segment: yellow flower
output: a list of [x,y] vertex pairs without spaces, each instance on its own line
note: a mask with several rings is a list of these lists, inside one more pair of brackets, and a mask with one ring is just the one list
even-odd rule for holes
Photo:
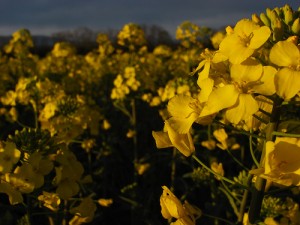
[[168,120],[168,122],[172,128],[173,129],[178,133],[180,134],[184,134],[188,133],[191,127],[194,122],[205,125],[210,123],[211,122],[213,117],[212,116],[200,117],[200,116],[202,109],[202,105],[199,101],[199,100],[189,96],[183,95],[177,95],[171,99],[168,103],[167,108],[171,116]]
[[39,119],[41,121],[47,121],[52,117],[54,116],[56,111],[57,111],[57,103],[55,101],[51,101],[53,102],[50,102],[46,104],[45,105],[40,114]]
[[70,209],[70,213],[75,215],[71,220],[69,223],[71,225],[78,225],[83,223],[87,223],[92,221],[94,217],[95,212],[97,208],[95,203],[94,203],[92,198],[88,197],[85,197],[78,206]]
[[218,142],[217,146],[222,149],[224,150],[228,148],[227,142],[228,136],[226,132],[222,127],[221,129],[215,130],[213,133],[214,137],[221,143],[219,144]]
[[14,189],[22,193],[31,193],[34,189],[34,183],[28,180],[26,179],[28,178],[21,176],[23,175],[17,174],[6,173],[4,177],[4,180],[12,186],[13,188]]
[[267,217],[266,219],[265,217],[264,224],[267,225],[280,225],[277,221],[273,220],[275,219],[271,217]]
[[281,137],[277,137],[275,142],[269,141],[266,144],[266,153],[264,163],[264,169],[263,174],[259,175],[276,183],[281,184],[287,186],[293,185],[300,186],[300,138]]
[[56,173],[56,177],[54,179],[54,184],[57,185],[56,193],[58,193],[61,198],[66,200],[67,199],[75,195],[79,192],[79,187],[78,183],[84,171],[84,169],[81,163],[77,160],[75,155],[70,151],[68,150],[63,150],[65,151],[60,151],[56,158],[56,161],[61,165],[55,168]]
[[[266,26],[261,27],[250,20],[246,19],[242,19],[237,23],[232,32],[228,33],[227,31],[227,35],[224,39],[220,44],[219,51],[223,54],[228,57],[229,61],[234,64],[238,64],[241,63],[251,56],[252,56],[255,51],[259,48],[267,41],[271,34],[270,29]],[[229,30],[231,29],[226,29]]]
[[60,198],[59,198],[58,194],[54,193],[50,193],[45,191],[43,191],[43,194],[38,196],[38,200],[42,202],[45,207],[48,208],[53,211],[57,211],[59,206],[61,202]]
[[35,188],[39,188],[43,186],[44,184],[44,176],[50,173],[53,168],[53,164],[49,159],[43,158],[42,154],[40,152],[36,152],[31,155],[30,156],[27,162],[20,166],[15,169],[14,173],[17,174],[25,179],[29,182],[33,184]]
[[196,219],[201,216],[202,213],[200,209],[194,206],[190,205],[186,200],[184,204],[182,204],[176,196],[170,191],[168,187],[164,186],[162,186],[163,190],[163,192],[160,198],[161,211],[162,215],[165,219],[171,219],[173,218],[178,219],[174,222],[170,224],[177,225],[195,225]]
[[216,176],[214,177],[218,180],[221,180],[224,175],[224,171],[222,163],[212,162],[211,167],[212,170],[216,173],[220,175],[221,176]]
[[220,84],[209,94],[208,99],[200,115],[201,116],[212,115],[210,114],[216,113],[223,109],[226,109],[225,117],[230,123],[237,124],[241,121],[248,120],[254,113],[258,111],[258,104],[252,93],[261,93],[271,95],[275,93],[275,89],[272,89],[270,84],[264,84],[264,82],[274,82],[273,80],[276,70],[268,67],[264,67],[256,60],[250,57],[241,64],[233,64],[230,68],[230,73],[231,79],[225,82]]
[[112,203],[113,205],[113,200],[112,199],[108,199],[100,198],[101,199],[97,199],[99,200],[97,201],[99,205],[103,206],[104,207],[109,207]]
[[8,195],[10,204],[13,205],[15,205],[23,202],[23,197],[20,191],[16,190],[11,184],[5,181],[2,183],[0,183],[0,193],[4,193]]
[[164,131],[159,131],[157,132],[153,131],[152,134],[155,140],[157,148],[165,148],[174,146],[177,149],[184,155],[187,157],[191,155],[195,150],[194,144],[190,133],[182,134],[177,133],[174,129],[170,126],[168,121],[165,121]]
[[17,149],[15,144],[11,142],[8,142],[4,143],[4,149],[1,142],[0,149],[0,173],[5,173],[10,172],[13,166],[14,165],[18,162],[21,154],[21,152]]
[[216,141],[211,139],[209,140],[203,141],[201,142],[201,146],[202,146],[210,150],[214,150],[216,147]]
[[276,73],[275,78],[276,93],[281,97],[286,100],[287,100],[295,96],[300,90],[300,51],[298,47],[293,43],[289,41],[278,41],[272,48],[270,52],[270,61],[281,69]]

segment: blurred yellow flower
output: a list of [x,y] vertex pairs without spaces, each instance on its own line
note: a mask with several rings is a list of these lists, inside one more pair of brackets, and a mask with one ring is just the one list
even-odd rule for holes
[[62,150],[64,151],[60,151],[56,157],[56,160],[60,165],[56,167],[55,166],[56,176],[54,179],[53,183],[57,186],[56,193],[58,193],[60,198],[64,199],[68,199],[73,196],[77,194],[80,190],[78,182],[79,182],[84,171],[84,169],[82,165],[76,158],[76,157],[71,151],[67,150]]
[[54,193],[50,193],[50,192],[43,191],[42,193],[43,194],[38,196],[38,200],[42,202],[45,207],[48,208],[53,211],[57,211],[59,206],[61,202],[60,198],[59,198],[58,194]]
[[70,209],[70,213],[73,214],[75,214],[73,218],[70,220],[69,224],[72,225],[79,225],[83,223],[87,223],[92,221],[94,217],[95,212],[97,208],[92,198],[88,197],[84,198],[83,199],[79,205]]
[[104,207],[109,207],[112,203],[113,205],[113,200],[111,199],[99,198],[101,199],[97,199],[99,200],[97,201],[99,205],[103,206]]
[[19,160],[21,153],[16,147],[15,143],[10,142],[6,142],[4,143],[0,143],[0,173],[5,173],[10,172],[10,171],[12,168]]
[[7,181],[2,181],[4,182],[0,183],[0,193],[4,193],[8,195],[10,204],[13,205],[15,205],[23,202],[23,197],[21,192],[14,188],[11,184],[6,182]]
[[227,141],[228,137],[227,133],[226,133],[225,129],[221,128],[222,129],[215,130],[213,133],[214,137],[221,143],[217,143],[217,146],[222,149],[224,149],[222,150],[228,149]]
[[212,162],[210,166],[211,166],[211,169],[216,173],[220,175],[215,175],[215,177],[217,180],[221,180],[224,175],[224,171],[222,163]]

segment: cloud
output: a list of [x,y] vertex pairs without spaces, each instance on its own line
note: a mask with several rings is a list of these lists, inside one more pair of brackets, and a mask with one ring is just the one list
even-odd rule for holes
[[[241,18],[250,17],[252,13],[261,13],[267,8],[282,7],[286,1],[280,0],[275,0],[253,1],[247,0],[243,1],[237,0],[139,0],[25,0],[1,0],[0,5],[0,35],[10,33],[17,28],[23,27],[29,29],[34,34],[47,34],[54,32],[65,30],[75,29],[79,27],[86,27],[97,30],[119,29],[127,23],[131,22],[139,24],[155,24],[165,28],[171,33],[175,33],[176,27],[182,22],[187,20],[205,26],[216,28],[234,23]],[[290,5],[296,9],[297,5],[295,1],[290,0]]]

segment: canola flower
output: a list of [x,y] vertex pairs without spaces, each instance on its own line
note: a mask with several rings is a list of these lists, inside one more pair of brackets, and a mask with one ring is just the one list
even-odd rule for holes
[[165,219],[171,219],[175,217],[176,221],[171,223],[171,224],[176,225],[194,225],[196,224],[196,220],[200,217],[202,213],[200,209],[194,206],[193,206],[186,201],[183,205],[176,196],[170,191],[168,187],[164,186],[163,187],[163,192],[160,198],[161,211],[162,215]]
[[[173,187],[176,191],[180,164],[192,169],[196,166],[191,161],[201,154],[210,165],[197,168],[198,174],[192,174],[201,184],[213,183],[218,190],[211,202],[202,202],[212,208],[219,203],[214,200],[226,196],[232,208],[227,207],[223,215],[235,221],[234,214],[238,216],[238,221],[247,224],[253,215],[249,214],[241,207],[243,191],[240,186],[253,191],[252,184],[248,178],[247,169],[238,172],[233,162],[223,155],[233,150],[243,168],[243,163],[253,163],[247,156],[257,157],[257,170],[250,171],[257,177],[267,179],[267,186],[274,183],[269,194],[284,186],[299,186],[298,155],[299,124],[298,120],[299,94],[299,42],[300,26],[299,11],[293,11],[289,6],[283,6],[239,21],[216,38],[210,38],[215,50],[203,49],[204,45],[201,41],[210,31],[191,23],[185,23],[178,28],[177,37],[181,42],[177,50],[164,46],[155,47],[152,53],[145,45],[145,36],[141,28],[133,24],[126,25],[118,35],[118,45],[113,46],[107,35],[97,36],[98,47],[84,56],[77,54],[74,46],[65,42],[56,43],[50,53],[42,59],[31,54],[32,40],[28,31],[24,30],[14,33],[13,37],[0,54],[1,66],[1,115],[5,126],[32,127],[2,142],[0,150],[0,192],[7,195],[9,204],[33,208],[42,207],[47,211],[71,213],[74,217],[64,223],[80,224],[92,221],[94,217],[101,218],[103,208],[113,204],[113,199],[99,199],[95,201],[91,198],[103,190],[115,190],[104,182],[99,185],[93,182],[92,177],[102,180],[102,175],[111,169],[111,160],[106,160],[108,156],[112,159],[122,148],[116,151],[110,142],[119,141],[119,131],[113,117],[118,114],[109,112],[111,100],[124,103],[124,110],[133,97],[139,107],[139,100],[145,100],[153,110],[158,110],[164,121],[164,130],[151,132],[158,148],[177,148],[182,155],[191,158],[186,160],[174,152],[171,163],[164,163],[172,169],[171,179]],[[178,199],[165,185],[161,199],[162,216],[175,224],[195,225],[201,213],[198,208]],[[128,187],[114,204],[116,208],[121,199],[133,205],[131,214],[137,216],[142,202],[135,202],[139,196],[135,196],[139,182],[149,178],[155,170],[152,158],[137,150],[136,158],[129,163],[138,179],[131,185],[120,182]],[[297,224],[299,220],[299,205],[284,198],[285,210],[276,214],[272,210],[272,204],[263,202],[259,222],[266,224]],[[140,137],[140,129],[148,119],[137,109],[138,121],[121,121],[130,125],[127,136],[135,141]],[[184,182],[190,175],[185,173],[181,178],[186,198],[199,190],[199,183]],[[250,154],[246,145],[239,145],[245,139],[238,139],[238,143],[232,138],[244,134],[249,137]],[[208,176],[201,176],[201,170],[207,169],[215,175],[216,180]],[[230,183],[233,169],[240,174]],[[49,132],[49,136],[40,135],[39,131]],[[280,129],[272,132],[277,121]],[[274,111],[283,115],[274,119]],[[132,153],[126,146],[126,157]],[[205,201],[197,195],[194,201]],[[211,150],[205,153],[200,145]],[[213,164],[210,157],[218,156]],[[297,197],[294,193],[286,192],[290,196]],[[263,158],[260,164],[258,158],[261,154]],[[102,206],[97,209],[95,202]],[[108,114],[109,122],[103,112]],[[195,77],[184,76],[190,74]]]
[[15,144],[16,143],[7,142],[5,143],[1,143],[0,152],[0,173],[5,173],[10,172],[14,165],[19,161],[21,154],[20,150],[18,150]]
[[257,175],[263,177],[272,182],[286,186],[292,186],[290,185],[300,186],[300,142],[299,138],[277,137],[275,142],[270,141],[266,143],[266,153],[264,163],[262,168],[252,171]]

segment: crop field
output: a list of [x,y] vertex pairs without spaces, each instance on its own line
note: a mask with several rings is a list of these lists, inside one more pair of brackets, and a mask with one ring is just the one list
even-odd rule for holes
[[23,28],[13,33],[10,40],[0,50],[0,225],[67,225],[92,224],[115,225],[161,225],[165,224],[182,225],[252,225],[300,225],[300,46],[300,10],[285,6],[267,10],[259,15],[253,14],[251,19],[241,18],[236,24],[217,31],[185,21],[176,29],[176,45],[159,44],[150,47],[142,27],[133,23],[125,24],[113,41],[107,34],[99,33],[96,40],[98,46],[83,54],[70,42],[55,42],[51,50],[42,56],[33,51],[35,44],[29,30]]

